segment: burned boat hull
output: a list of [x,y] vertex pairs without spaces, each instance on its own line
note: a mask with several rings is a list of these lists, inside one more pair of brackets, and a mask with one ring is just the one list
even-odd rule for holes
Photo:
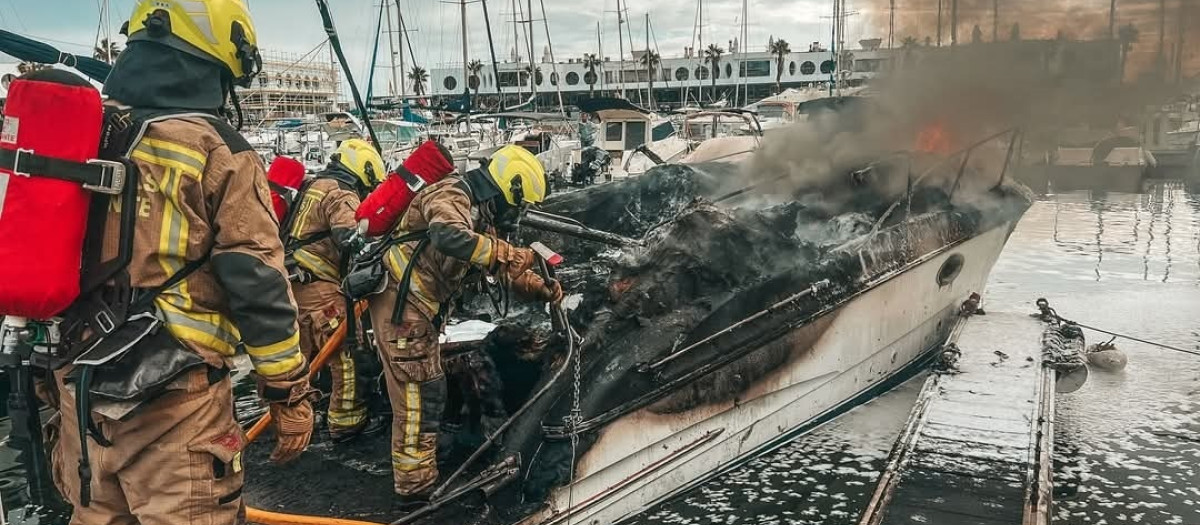
[[547,506],[519,523],[527,525],[569,523],[615,523],[714,476],[817,425],[890,387],[899,379],[915,371],[944,340],[963,301],[971,292],[980,292],[1016,221],[1016,216],[979,232],[928,249],[901,265],[888,268],[889,261],[875,259],[873,249],[857,250],[866,281],[863,286],[769,344],[783,347],[787,359],[732,399],[698,405],[686,410],[663,410],[661,403],[634,410],[598,430],[594,443],[576,460],[574,482],[551,493]]

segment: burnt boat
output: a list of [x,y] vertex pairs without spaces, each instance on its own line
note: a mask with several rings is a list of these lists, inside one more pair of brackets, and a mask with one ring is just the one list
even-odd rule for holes
[[[251,505],[294,512],[404,523],[614,524],[797,436],[890,388],[919,370],[943,343],[965,299],[982,289],[1013,228],[1031,201],[1028,190],[1006,179],[1007,158],[987,174],[970,159],[1012,148],[1015,133],[947,156],[905,156],[841,166],[823,187],[786,188],[764,181],[730,192],[732,175],[719,165],[661,166],[641,176],[551,198],[544,210],[614,234],[608,246],[526,229],[520,237],[558,248],[569,262],[557,271],[569,294],[566,313],[526,310],[507,317],[479,345],[455,345],[449,360],[475,351],[493,361],[506,418],[480,413],[478,400],[459,399],[445,418],[458,432],[444,440],[441,485],[428,507],[403,515],[393,506],[386,434],[338,447],[320,442],[294,466],[254,468],[245,493]],[[249,463],[264,463],[270,444],[255,444],[248,452]],[[484,299],[463,305],[464,316],[482,316]]]

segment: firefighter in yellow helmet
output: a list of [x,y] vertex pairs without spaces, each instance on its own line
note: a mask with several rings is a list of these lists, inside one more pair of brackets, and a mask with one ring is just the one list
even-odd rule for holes
[[[340,285],[348,259],[362,249],[364,242],[356,227],[355,214],[361,200],[386,177],[384,161],[374,147],[362,139],[349,139],[340,144],[326,168],[304,186],[294,211],[285,224],[287,232],[285,247],[289,253],[289,267],[299,313],[300,339],[301,350],[310,361],[345,320],[347,306]],[[365,399],[367,385],[357,377],[354,357],[346,346],[329,362],[332,386],[327,419],[330,436],[336,443],[347,440],[365,431],[369,423]],[[382,421],[376,420],[371,430],[382,430]]]
[[[63,323],[65,341],[74,348],[113,344],[98,312],[115,311],[132,296],[139,310],[162,321],[164,327],[136,343],[120,364],[127,375],[111,378],[134,390],[136,403],[114,403],[96,395],[98,386],[80,391],[63,383],[73,370],[86,370],[71,364],[56,373],[53,398],[60,409],[58,421],[50,425],[51,455],[57,486],[74,508],[71,524],[129,525],[233,524],[243,522],[243,431],[235,419],[230,372],[235,349],[243,346],[254,368],[259,393],[275,419],[277,442],[271,458],[282,463],[297,457],[309,444],[313,418],[306,360],[300,351],[296,307],[289,289],[282,247],[261,159],[224,116],[235,85],[248,85],[260,67],[254,29],[247,8],[241,0],[140,0],[125,28],[130,40],[106,81],[108,124],[125,143],[111,144],[137,168],[137,201],[131,260],[120,275],[67,313]],[[117,255],[123,206],[113,206],[107,214],[102,242],[105,258]],[[122,315],[112,319],[120,328],[147,321]],[[90,405],[79,418],[74,408],[90,398]],[[140,379],[163,379],[147,388]]]
[[534,155],[519,146],[507,146],[497,151],[487,166],[445,179],[421,191],[403,215],[392,238],[424,231],[424,239],[393,246],[383,259],[391,277],[384,292],[370,298],[370,313],[392,407],[392,459],[395,491],[409,504],[416,505],[426,501],[438,478],[436,459],[437,437],[447,393],[438,340],[445,321],[452,315],[451,307],[465,280],[487,273],[522,296],[538,300],[560,302],[563,289],[555,282],[546,282],[531,270],[536,258],[530,249],[513,247],[496,234],[514,224],[525,206],[543,201],[547,190],[544,168]]

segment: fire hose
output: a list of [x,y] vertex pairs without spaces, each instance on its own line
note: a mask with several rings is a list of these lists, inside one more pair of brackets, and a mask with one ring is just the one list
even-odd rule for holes
[[[246,506],[246,518],[248,522],[266,525],[382,525],[378,523],[327,517],[289,514],[268,511]],[[309,371],[309,378],[313,377],[340,349],[347,335],[347,323],[341,323],[310,364]],[[260,436],[270,425],[272,419],[269,412],[261,417],[247,433],[248,442],[252,442]],[[355,315],[360,316],[366,311],[366,302],[359,302],[355,308]]]

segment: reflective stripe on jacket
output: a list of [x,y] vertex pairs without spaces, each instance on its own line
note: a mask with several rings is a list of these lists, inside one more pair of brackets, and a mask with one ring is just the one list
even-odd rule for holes
[[[245,346],[258,373],[268,378],[289,376],[306,364],[298,346],[296,311],[284,271],[283,254],[262,161],[241,135],[229,126],[200,117],[181,117],[153,123],[132,151],[131,158],[140,170],[133,257],[128,269],[132,286],[147,289],[161,284],[191,261],[210,253],[209,261],[179,284],[155,299],[171,333],[211,364],[219,365],[232,355],[239,342]],[[113,202],[106,221],[105,259],[115,258],[119,247],[120,202]]]

